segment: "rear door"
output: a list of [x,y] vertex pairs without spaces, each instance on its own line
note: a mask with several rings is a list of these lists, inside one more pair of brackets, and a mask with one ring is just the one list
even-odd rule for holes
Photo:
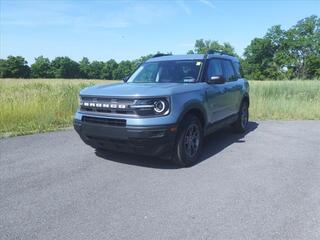
[[225,87],[226,95],[227,97],[225,102],[228,108],[227,111],[227,115],[229,116],[235,114],[239,111],[238,106],[239,100],[241,93],[241,85],[239,81],[238,80],[239,78],[237,74],[231,61],[223,58],[222,62],[223,74],[226,80]]
[[235,101],[235,109],[238,113],[239,110],[243,95],[243,92],[244,80],[242,76],[242,71],[240,63],[237,61],[232,61],[233,65],[236,75],[237,79],[235,83],[237,87],[237,93]]

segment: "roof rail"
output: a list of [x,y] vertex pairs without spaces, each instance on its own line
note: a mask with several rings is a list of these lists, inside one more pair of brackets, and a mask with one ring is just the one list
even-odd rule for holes
[[154,58],[159,57],[172,55],[173,54],[168,54],[158,53],[154,55],[150,58]]
[[208,54],[214,54],[223,55],[234,56],[231,54],[229,54],[223,51],[210,49],[205,53]]

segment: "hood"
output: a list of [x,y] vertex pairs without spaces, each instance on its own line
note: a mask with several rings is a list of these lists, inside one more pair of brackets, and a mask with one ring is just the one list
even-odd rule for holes
[[86,96],[94,96],[115,97],[138,97],[161,96],[166,96],[184,92],[193,91],[200,89],[202,85],[201,83],[119,83],[117,84],[110,84],[98,85],[86,88],[81,91],[79,95]]

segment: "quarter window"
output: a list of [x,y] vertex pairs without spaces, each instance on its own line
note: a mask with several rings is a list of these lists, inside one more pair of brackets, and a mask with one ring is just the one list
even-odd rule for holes
[[234,67],[238,78],[241,78],[242,74],[242,70],[239,62],[233,62],[233,65]]
[[238,79],[238,78],[230,61],[226,60],[224,60],[222,61],[223,73],[224,78],[225,76],[226,81],[233,81]]

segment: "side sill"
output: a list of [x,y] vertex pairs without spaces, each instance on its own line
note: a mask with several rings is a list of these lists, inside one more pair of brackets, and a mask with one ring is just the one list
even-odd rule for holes
[[237,120],[238,116],[238,114],[234,114],[232,115],[227,117],[223,119],[209,125],[207,127],[204,135],[206,136],[211,134],[220,129],[229,125],[233,123]]

